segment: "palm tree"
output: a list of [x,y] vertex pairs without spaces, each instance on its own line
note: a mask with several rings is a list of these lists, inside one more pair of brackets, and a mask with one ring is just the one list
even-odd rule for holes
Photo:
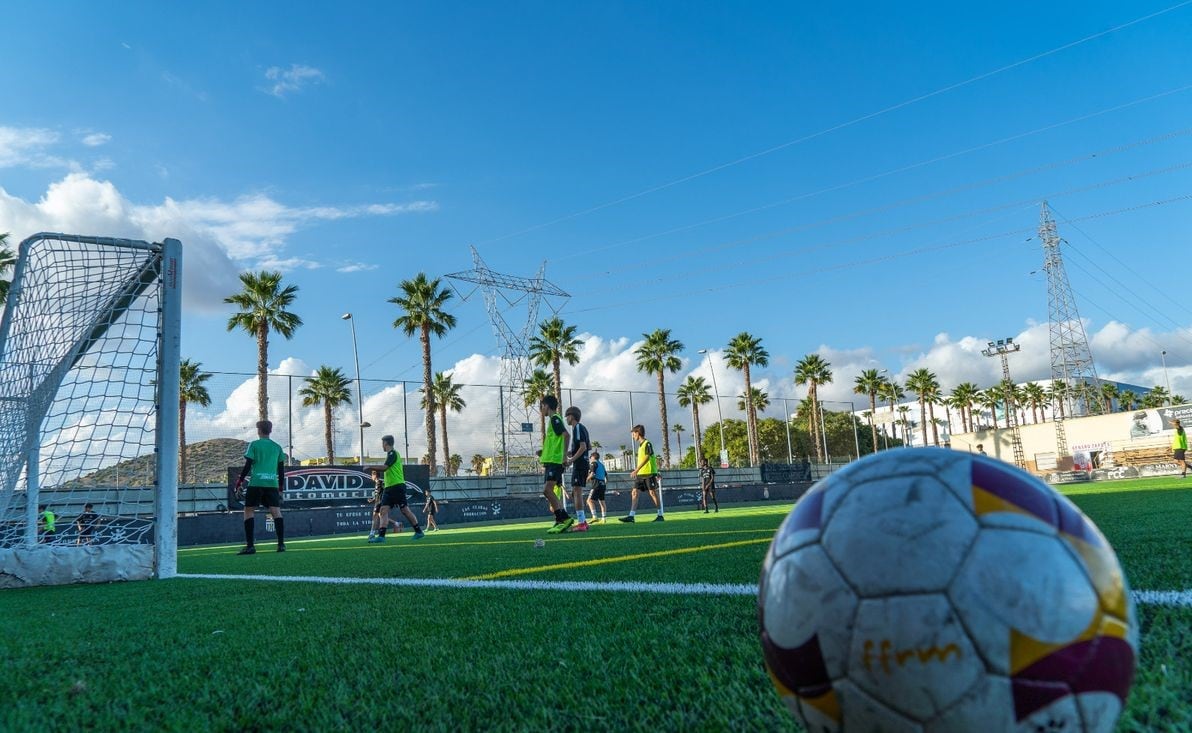
[[928,419],[932,428],[932,436],[933,444],[936,448],[940,446],[938,431],[939,422],[934,415],[934,405],[942,400],[942,390],[938,381],[934,379],[933,374],[933,380],[928,386],[927,392],[924,396],[927,405]]
[[821,445],[821,434],[824,430],[819,426],[818,389],[819,385],[832,383],[832,376],[829,363],[817,354],[809,354],[796,364],[794,374],[795,385],[808,385],[808,395],[811,399],[812,403],[810,426],[818,460],[823,461],[826,447]]
[[893,429],[897,438],[897,426],[898,422],[895,413],[896,403],[905,397],[905,393],[902,387],[895,380],[886,380],[879,388],[879,396],[889,404]]
[[268,420],[268,402],[267,381],[269,333],[276,332],[288,340],[303,323],[300,317],[286,309],[293,304],[298,287],[293,285],[282,287],[282,273],[275,271],[262,271],[258,273],[245,272],[240,274],[241,292],[225,298],[224,302],[237,306],[240,310],[232,315],[226,324],[229,332],[238,328],[255,337],[258,349],[257,371],[258,381],[258,420]]
[[1065,419],[1066,407],[1069,397],[1071,391],[1067,383],[1063,381],[1053,381],[1048,391],[1048,397],[1055,406],[1054,416],[1061,420]]
[[1102,382],[1100,391],[1104,406],[1104,413],[1108,414],[1112,412],[1112,406],[1113,400],[1119,397],[1119,391],[1116,385],[1111,382]]
[[[928,423],[927,408],[928,401],[939,393],[939,385],[935,374],[925,368],[920,368],[910,373],[907,378],[907,389],[917,394],[920,410],[920,425],[924,426],[924,445],[926,445],[926,427]],[[936,443],[938,446],[938,436],[936,436]]]
[[1128,390],[1120,390],[1118,396],[1119,408],[1122,412],[1133,410],[1137,403],[1137,395],[1135,392]]
[[10,281],[2,278],[7,274],[8,270],[14,267],[16,263],[17,257],[16,253],[7,247],[7,240],[10,233],[0,233],[0,307],[2,307],[6,301],[10,285]]
[[899,405],[897,409],[900,417],[900,421],[903,427],[904,446],[911,446],[911,440],[910,430],[911,424],[907,418],[910,412],[910,408],[905,405]]
[[1170,397],[1168,392],[1164,387],[1156,385],[1150,389],[1141,401],[1141,406],[1145,408],[1157,408],[1167,405],[1170,401]]
[[873,369],[864,370],[854,379],[854,393],[868,395],[870,400],[870,409],[868,413],[868,418],[871,429],[873,452],[876,453],[878,449],[877,429],[874,419],[878,392],[885,381],[879,370]]
[[664,378],[666,372],[676,373],[682,366],[678,354],[684,348],[682,343],[670,337],[670,329],[657,329],[649,334],[643,334],[645,341],[635,350],[636,358],[636,368],[641,372],[656,375],[657,379],[659,406],[663,438],[663,464],[669,468],[670,464],[669,436],[666,427],[668,423]]
[[732,368],[742,371],[744,379],[744,391],[747,400],[746,413],[747,433],[751,466],[760,463],[756,414],[752,408],[751,373],[751,366],[767,366],[769,357],[767,350],[762,347],[760,338],[755,337],[747,332],[742,332],[731,339],[724,353],[725,362]]
[[457,454],[451,454],[448,459],[447,463],[448,469],[448,475],[457,475],[463,463],[463,459],[461,455]]
[[[442,438],[444,460],[447,467],[447,475],[453,475],[450,465],[450,454],[447,424],[447,418],[448,410],[459,413],[467,405],[460,395],[460,385],[454,384],[451,375],[438,371],[434,376],[431,391],[435,406],[439,413]],[[421,403],[422,409],[429,409],[425,393]]]
[[[759,413],[764,412],[771,402],[768,393],[756,386],[750,387],[752,407],[755,413]],[[747,409],[747,401],[743,392],[738,398],[737,406],[739,410],[743,411]]]
[[973,432],[974,428],[972,414],[972,408],[979,389],[973,382],[963,382],[954,387],[951,393],[954,405],[960,410],[962,423],[965,432]]
[[180,362],[179,421],[179,482],[185,482],[187,465],[186,458],[186,423],[187,405],[192,403],[205,407],[210,405],[211,399],[205,384],[212,374],[201,370],[201,363],[185,359]]
[[629,449],[624,443],[619,446],[620,450],[620,456],[623,466],[627,466],[632,453]]
[[565,360],[570,365],[575,366],[579,361],[579,349],[585,342],[575,337],[576,327],[566,325],[560,317],[556,316],[539,324],[539,333],[531,339],[529,346],[529,356],[535,366],[552,368],[554,381],[554,394],[563,406],[561,380],[561,361]]
[[977,403],[981,406],[989,409],[992,422],[993,429],[998,429],[998,424],[996,414],[996,409],[1002,401],[1003,395],[999,393],[998,388],[989,388],[978,393],[976,397]]
[[333,409],[341,405],[351,404],[351,382],[340,368],[333,368],[325,365],[318,368],[314,376],[305,378],[305,386],[298,390],[298,395],[303,398],[302,405],[308,407],[322,404],[325,424],[325,440],[329,465],[334,463],[334,445],[332,428],[333,422]]
[[1032,382],[1023,386],[1022,391],[1024,402],[1030,406],[1032,417],[1032,422],[1036,423],[1040,422],[1040,414],[1045,422],[1046,416],[1043,410],[1046,406],[1047,402],[1047,397],[1046,392],[1042,386],[1036,383]]
[[403,280],[399,285],[400,295],[390,298],[387,302],[397,305],[403,312],[393,323],[394,329],[401,329],[408,338],[417,332],[421,343],[423,367],[423,393],[426,397],[425,422],[429,471],[432,476],[436,473],[435,406],[432,378],[432,367],[430,341],[431,335],[441,337],[456,325],[456,318],[443,309],[452,296],[452,291],[440,287],[440,278],[429,279],[424,272],[420,272],[411,280]]
[[[550,375],[542,369],[536,369],[523,383],[523,402],[526,407],[536,407],[545,396],[552,393],[552,384]],[[545,417],[537,410],[540,422],[540,435],[545,436]]]
[[676,423],[671,426],[671,431],[676,434],[677,450],[681,462],[683,454],[681,443],[681,434],[685,429],[681,423]]
[[703,456],[699,407],[712,401],[711,391],[703,377],[688,376],[678,389],[677,394],[679,406],[690,407],[692,411],[692,421],[695,445],[695,453],[698,465],[698,459]]
[[480,454],[474,454],[470,460],[470,464],[473,474],[477,476],[481,475],[486,461],[485,457]]

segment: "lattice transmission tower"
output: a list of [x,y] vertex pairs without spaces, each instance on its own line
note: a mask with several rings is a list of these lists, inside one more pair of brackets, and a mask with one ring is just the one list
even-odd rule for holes
[[453,285],[464,301],[468,300],[478,289],[483,293],[485,305],[501,352],[500,395],[501,428],[498,435],[496,448],[503,457],[503,470],[508,473],[509,455],[533,456],[535,448],[532,433],[525,428],[535,422],[531,417],[531,407],[524,403],[525,382],[532,374],[529,350],[529,343],[537,323],[539,309],[544,299],[552,311],[557,311],[561,303],[550,299],[567,299],[570,295],[545,278],[545,260],[534,277],[527,277],[498,273],[487,266],[476,249],[472,246],[473,269],[445,275],[450,280],[471,285],[467,292]]
[[1055,420],[1057,447],[1057,463],[1069,454],[1064,426],[1064,418],[1088,414],[1090,405],[1100,405],[1100,385],[1086,335],[1064,266],[1060,247],[1061,241],[1048,204],[1044,201],[1041,207],[1039,237],[1044,249],[1044,269],[1047,273],[1050,333],[1050,357],[1053,386],[1061,383],[1059,410]]

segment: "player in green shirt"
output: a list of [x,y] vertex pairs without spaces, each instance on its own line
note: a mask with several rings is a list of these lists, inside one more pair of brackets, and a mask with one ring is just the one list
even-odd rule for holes
[[562,502],[556,497],[555,486],[562,486],[564,462],[567,452],[568,432],[563,420],[558,414],[558,399],[553,395],[544,396],[539,404],[541,415],[548,417],[540,457],[540,461],[544,470],[544,486],[543,493],[549,504],[555,519],[555,523],[548,533],[555,534],[564,532],[576,522],[563,507]]
[[1186,432],[1179,419],[1173,420],[1174,431],[1171,444],[1174,458],[1182,467],[1181,477],[1186,477],[1189,465],[1186,459],[1186,453],[1188,444]]
[[38,516],[42,529],[41,541],[44,543],[52,543],[56,535],[56,515],[44,504],[39,506],[39,512]]
[[285,478],[285,454],[281,447],[270,438],[273,426],[269,420],[256,423],[258,439],[249,444],[245,454],[245,464],[235,486],[236,495],[240,497],[246,477],[249,477],[246,495],[244,499],[244,526],[246,545],[238,554],[243,555],[255,554],[254,534],[255,522],[255,507],[264,505],[273,517],[277,540],[277,552],[285,552],[284,521],[280,510],[281,494]]
[[[383,482],[384,489],[379,500],[379,519],[377,533],[368,539],[369,543],[385,543],[391,507],[397,507],[410,523],[414,530],[413,540],[423,539],[424,533],[417,519],[408,506],[404,476],[404,465],[401,457],[396,450],[393,436],[386,435],[382,437],[382,447],[386,454]],[[379,487],[382,478],[379,471],[372,471],[374,481]]]
[[635,522],[636,510],[640,493],[644,491],[648,493],[657,509],[655,522],[664,521],[664,511],[659,498],[660,487],[658,478],[657,459],[650,441],[646,439],[644,426],[639,424],[634,426],[631,431],[631,438],[639,443],[637,454],[637,467],[630,473],[635,480],[631,495],[631,508],[627,516],[618,519],[622,522]]

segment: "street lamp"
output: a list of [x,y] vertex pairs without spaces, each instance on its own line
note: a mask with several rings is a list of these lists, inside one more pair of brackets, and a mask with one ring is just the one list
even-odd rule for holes
[[361,393],[361,382],[357,343],[353,314],[349,312],[342,315],[341,319],[350,322],[355,367],[356,371],[359,438],[360,453],[359,456],[359,466],[363,470],[365,449],[364,440],[364,429],[371,426],[363,420],[363,407]]
[[1168,404],[1171,405],[1171,388],[1165,359],[1166,351],[1162,349],[1161,356],[1163,367],[1166,388],[1168,396]]
[[728,464],[728,458],[725,446],[724,427],[724,420],[720,403],[720,399],[713,365],[710,354],[708,349],[701,349],[697,352],[707,356],[709,368],[713,383],[713,389],[718,412],[720,440],[720,460],[722,468],[727,468]]

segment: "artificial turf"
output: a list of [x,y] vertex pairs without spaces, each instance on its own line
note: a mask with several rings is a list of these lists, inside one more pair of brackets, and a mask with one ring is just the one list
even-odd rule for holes
[[[798,730],[773,691],[760,660],[754,598],[737,595],[669,595],[639,592],[434,588],[181,578],[167,581],[15,590],[0,592],[0,701],[0,730],[330,730],[362,728],[453,730]],[[767,544],[790,505],[774,504],[727,508],[718,515],[676,511],[665,522],[609,523],[582,535],[546,536],[546,522],[448,528],[415,542],[407,531],[375,546],[356,536],[293,541],[284,555],[263,544],[255,557],[237,557],[232,547],[187,548],[180,552],[179,570],[189,573],[393,578],[476,578],[755,584]],[[1192,488],[1167,478],[1071,487],[1072,499],[1096,521],[1115,546],[1135,589],[1178,590],[1192,588],[1192,547],[1186,520],[1192,516]],[[1136,681],[1120,731],[1189,731],[1192,722],[1192,608],[1140,607],[1143,646]]]

